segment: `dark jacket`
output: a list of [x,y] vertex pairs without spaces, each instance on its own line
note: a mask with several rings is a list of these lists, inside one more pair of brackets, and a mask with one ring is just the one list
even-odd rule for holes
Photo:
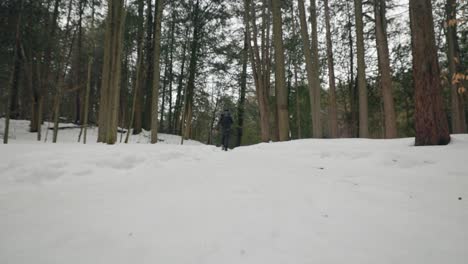
[[225,131],[230,130],[232,123],[233,125],[233,120],[230,113],[226,111],[222,113],[219,122],[219,126],[221,126],[223,131]]

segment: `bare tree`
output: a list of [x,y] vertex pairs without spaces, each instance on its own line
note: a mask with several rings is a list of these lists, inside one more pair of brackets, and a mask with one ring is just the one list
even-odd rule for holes
[[416,136],[415,143],[417,146],[428,145],[445,145],[450,142],[450,138],[447,120],[444,112],[441,91],[440,72],[435,41],[431,0],[410,0],[409,4],[412,38],[413,70],[413,75],[415,90],[415,128]]
[[273,25],[274,37],[275,59],[275,93],[277,101],[278,128],[279,132],[279,140],[284,141],[289,140],[289,123],[288,100],[288,93],[285,81],[285,63],[283,41],[281,8],[281,4],[279,0],[272,0]]
[[17,20],[16,25],[15,40],[14,57],[13,62],[14,60],[14,66],[12,71],[7,95],[8,97],[7,110],[5,120],[5,126],[3,142],[4,144],[8,144],[9,132],[9,128],[11,112],[12,104],[12,95],[14,90],[18,88],[18,82],[20,70],[20,60],[21,32],[21,28],[23,8],[23,0],[20,0]]
[[376,26],[375,28],[379,67],[380,81],[382,92],[384,111],[385,138],[397,138],[396,117],[394,105],[394,100],[392,92],[392,86],[391,71],[387,36],[386,6],[385,0],[374,0],[374,4],[375,22]]
[[329,80],[329,109],[330,131],[330,136],[335,139],[338,135],[337,107],[336,102],[336,95],[335,74],[334,65],[333,50],[333,46],[331,36],[330,14],[328,0],[324,0],[325,14],[326,35],[327,51],[327,60]]
[[359,138],[366,138],[369,136],[368,125],[368,102],[367,93],[366,74],[365,55],[364,38],[363,25],[363,21],[362,0],[354,0],[355,6],[356,35],[357,51],[358,75],[358,81],[359,103]]
[[262,24],[262,45],[260,49],[258,42],[258,31],[256,21],[256,12],[254,4],[251,0],[244,0],[244,21],[248,37],[249,51],[253,74],[254,81],[256,89],[256,95],[259,107],[261,135],[261,140],[267,143],[270,139],[270,124],[269,120],[270,116],[270,109],[268,100],[269,94],[270,69],[269,64],[270,64],[269,47],[269,34],[266,32],[269,27],[269,14],[267,17],[266,12],[267,7],[265,1],[263,1],[263,8],[264,12]]
[[[322,136],[321,120],[320,115],[320,109],[319,98],[317,101],[317,89],[320,89],[319,85],[317,86],[318,81],[319,83],[318,74],[318,64],[315,68],[312,58],[312,54],[307,26],[304,2],[303,0],[298,0],[300,21],[301,29],[301,33],[305,58],[306,63],[307,77],[309,89],[312,121],[313,135],[314,138],[321,138]],[[315,6],[314,9],[315,12]]]
[[[182,137],[181,128],[182,127],[181,116],[183,115],[182,106],[185,101],[186,100],[183,100],[184,95],[183,92],[185,90],[183,87],[183,82],[185,74],[184,74],[187,56],[186,57],[188,42],[190,40],[185,40],[183,46],[182,53],[182,57],[179,76],[178,77],[178,81],[176,98],[174,110],[174,115],[173,134],[177,133],[181,135]],[[189,29],[189,27],[186,27],[185,35],[188,35]]]
[[447,0],[446,5],[446,25],[447,29],[446,33],[447,47],[447,55],[449,70],[449,78],[451,98],[452,126],[453,133],[466,133],[466,127],[464,103],[464,99],[462,87],[462,82],[459,77],[462,70],[460,66],[460,61],[457,31],[457,25],[459,22],[456,15],[457,11],[457,4],[455,0]]
[[105,44],[101,90],[101,97],[99,113],[99,122],[98,141],[113,145],[117,139],[118,116],[119,110],[120,81],[121,77],[121,65],[122,45],[123,27],[125,19],[125,13],[123,5],[123,0],[109,0],[107,21],[106,26]]
[[[82,125],[80,133],[80,136],[83,130],[83,144],[86,144],[87,140],[87,135],[89,111],[89,96],[91,88],[92,76],[92,68],[94,61],[95,42],[92,39],[92,49],[88,57],[87,83],[84,98],[83,116]],[[95,12],[95,4],[94,0],[92,0],[91,26],[91,30],[94,30]]]
[[[297,134],[298,140],[302,138],[301,114],[300,103],[300,101],[301,103],[299,91],[298,76],[298,63],[297,52],[297,48],[295,48],[294,53],[294,57],[292,61],[293,65],[294,84],[296,95],[295,100],[296,98],[296,118]],[[293,5],[291,9],[292,13],[292,16],[293,20],[292,25],[292,30],[295,37],[297,33],[297,25],[296,16],[294,11],[294,7]]]
[[160,75],[160,66],[159,59],[160,61],[161,48],[160,44],[161,40],[161,25],[163,10],[163,0],[157,0],[155,7],[155,21],[154,25],[155,30],[153,42],[154,54],[154,68],[152,98],[152,106],[151,110],[152,114],[151,123],[151,144],[157,143],[158,125],[158,103],[159,97]]
[[248,43],[247,28],[244,31],[244,47],[242,51],[242,69],[240,81],[239,99],[238,104],[238,120],[237,137],[236,146],[241,146],[243,134],[244,118],[245,106],[245,102],[247,82],[247,70],[249,47]]
[[198,51],[200,43],[201,35],[201,14],[199,0],[197,0],[194,8],[193,15],[193,31],[190,55],[189,69],[189,75],[187,84],[184,93],[184,108],[181,126],[182,132],[183,130],[182,137],[185,139],[189,139],[192,125],[193,105],[194,94],[196,73],[197,73]]

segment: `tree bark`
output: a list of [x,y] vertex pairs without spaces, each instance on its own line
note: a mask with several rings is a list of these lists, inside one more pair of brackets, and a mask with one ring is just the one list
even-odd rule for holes
[[75,87],[79,87],[76,92],[75,97],[75,124],[82,124],[82,106],[83,92],[84,90],[82,86],[81,60],[82,48],[82,21],[84,10],[84,1],[80,0],[78,8],[79,17],[78,22],[78,35],[75,56],[74,73],[75,71]]
[[[272,0],[262,0],[262,20],[260,32],[261,42],[260,49],[261,59],[258,63],[260,67],[262,87],[264,88],[264,93],[265,97],[264,99],[267,109],[266,113],[268,113],[269,121],[270,140],[274,142],[280,141],[279,140],[278,111],[276,99],[275,88],[271,86],[271,72],[272,74],[271,65],[271,54],[273,50],[273,46],[271,42],[271,18],[272,14],[271,9]],[[255,6],[252,4],[252,15],[254,32],[257,32]]]
[[93,56],[90,56],[88,64],[87,80],[87,84],[85,93],[84,102],[84,111],[82,125],[83,133],[83,144],[87,144],[87,130],[88,126],[89,104],[89,97],[91,86],[92,76]]
[[451,120],[453,133],[466,133],[466,127],[464,103],[463,94],[459,92],[459,88],[462,87],[462,83],[456,77],[457,73],[463,72],[460,66],[460,61],[458,41],[457,30],[457,23],[458,23],[456,15],[457,9],[457,5],[456,0],[447,0],[446,5],[446,14],[447,18],[446,22],[447,30],[446,34],[447,46],[447,53],[449,73],[449,80],[451,99],[451,108],[452,116]]
[[386,21],[386,5],[385,0],[374,0],[374,8],[376,28],[376,41],[378,56],[380,79],[383,100],[384,116],[385,138],[396,138],[397,136],[396,118],[392,88],[392,83],[389,53],[387,36]]
[[98,120],[99,126],[98,133],[98,137],[97,141],[105,143],[106,141],[107,122],[108,114],[108,105],[109,98],[108,92],[110,84],[110,75],[112,60],[111,53],[112,35],[113,21],[114,18],[113,13],[114,12],[112,4],[114,0],[108,0],[108,12],[105,27],[106,27],[105,34],[104,45],[103,67],[101,81],[100,101],[99,108],[99,115]]
[[18,82],[21,64],[20,61],[21,55],[20,57],[21,35],[21,28],[23,8],[23,0],[20,0],[19,6],[18,15],[16,26],[15,38],[14,59],[14,66],[12,70],[7,96],[8,98],[7,107],[7,111],[5,119],[5,123],[3,143],[6,144],[8,143],[9,133],[9,128],[11,112],[12,102],[12,95],[14,91],[18,89]]
[[147,23],[146,46],[145,48],[146,52],[146,64],[147,68],[145,70],[145,94],[143,118],[142,122],[143,122],[142,126],[147,130],[150,130],[151,117],[152,87],[153,83],[154,65],[154,60],[153,58],[154,54],[153,40],[154,30],[154,26],[152,6],[152,0],[147,0]]
[[164,110],[166,102],[166,93],[168,73],[169,57],[169,56],[168,52],[165,53],[164,64],[164,75],[162,83],[162,89],[161,100],[162,100],[159,113],[160,117],[159,118],[159,126],[158,130],[160,131],[164,131]]
[[[244,21],[248,34],[247,34],[249,46],[249,51],[256,90],[256,95],[259,107],[260,120],[261,136],[262,142],[268,142],[270,139],[270,113],[268,97],[269,95],[269,72],[270,70],[269,65],[268,46],[266,36],[262,37],[264,48],[262,48],[262,57],[260,57],[260,53],[257,38],[258,33],[256,23],[256,14],[254,5],[251,0],[244,0]],[[266,16],[264,16],[263,28],[266,28]],[[250,28],[250,24],[252,24],[252,31]],[[251,42],[253,42],[253,47]]]
[[184,116],[182,125],[184,133],[183,134],[184,139],[189,139],[190,135],[193,109],[193,103],[195,84],[195,80],[197,68],[198,54],[198,50],[200,34],[200,17],[199,0],[197,0],[194,10],[193,19],[193,23],[194,27],[193,32],[191,48],[191,52],[189,68],[189,76],[187,84],[185,99],[184,105],[185,105],[183,114]]
[[[82,124],[83,136],[83,144],[87,144],[87,133],[89,118],[89,96],[91,88],[92,82],[92,69],[94,61],[95,43],[93,39],[92,42],[92,49],[89,55],[88,60],[87,84],[85,93],[84,98],[83,120]],[[92,0],[91,26],[91,30],[94,30],[95,12],[95,0]]]
[[98,141],[107,143],[108,144],[114,144],[117,140],[118,115],[119,111],[120,82],[121,80],[121,64],[123,28],[125,17],[125,13],[123,5],[123,0],[109,0],[105,46],[103,71],[101,89],[101,97],[99,121],[99,136]]
[[[219,95],[219,91],[218,90],[218,95],[215,100],[214,104],[214,108],[211,114],[210,124],[208,136],[207,143],[208,145],[212,145],[213,143],[213,131],[215,124],[216,117],[216,113],[218,112],[219,101],[220,101]],[[213,103],[213,99],[211,100]],[[212,96],[213,97],[213,93]]]
[[172,91],[174,75],[173,77],[173,63],[175,40],[175,36],[176,12],[174,11],[173,10],[172,14],[171,35],[169,57],[169,70],[168,74],[169,90],[169,95],[168,102],[169,100],[168,119],[168,130],[169,134],[172,131],[173,127],[172,116],[173,118],[172,109],[172,95],[173,91]]
[[[297,48],[295,48],[292,62],[293,64],[294,86],[296,94],[296,98],[295,96],[296,102],[296,120],[297,134],[297,138],[300,139],[302,138],[301,114],[300,103],[301,102],[299,93],[298,72],[298,67]],[[295,38],[297,34],[297,25],[296,16],[294,11],[294,7],[291,8],[292,12],[293,22],[292,28],[293,26],[293,34]]]
[[161,49],[161,24],[163,12],[163,0],[157,0],[155,7],[155,21],[154,26],[155,30],[153,42],[154,54],[154,68],[152,96],[152,105],[151,112],[152,110],[151,127],[151,144],[157,143],[158,125],[158,101],[159,97],[160,75],[160,62],[159,64]]
[[123,1],[121,0],[114,0],[116,3],[116,13],[117,22],[115,27],[116,31],[113,44],[116,47],[113,47],[113,55],[115,60],[112,65],[111,82],[109,93],[110,100],[109,103],[109,115],[107,129],[107,144],[114,144],[117,140],[117,136],[119,120],[119,108],[124,107],[119,104],[120,100],[120,96],[122,72],[122,62],[123,40],[125,20],[126,13],[125,13]]
[[[119,98],[118,127],[124,128],[128,127],[126,118],[128,114],[131,110],[131,106],[129,107],[128,97],[129,85],[130,74],[129,65],[129,58],[131,55],[131,49],[128,45],[122,50],[124,59],[122,59],[122,65],[120,86]],[[122,142],[123,136],[123,129],[120,132],[120,143]]]
[[320,105],[317,105],[317,101],[316,82],[316,77],[313,63],[312,58],[312,53],[310,45],[306,19],[305,9],[304,4],[304,0],[298,0],[300,22],[301,28],[301,33],[306,64],[307,77],[310,97],[311,113],[312,120],[313,138],[321,138],[322,134],[320,116]]
[[42,134],[43,113],[44,107],[44,101],[46,100],[48,88],[49,87],[52,76],[50,69],[51,62],[52,56],[52,46],[55,35],[57,24],[57,20],[59,12],[59,8],[60,0],[55,0],[54,9],[53,13],[51,18],[46,20],[45,32],[46,36],[46,46],[43,52],[43,57],[41,63],[37,64],[37,74],[39,82],[39,88],[34,88],[36,92],[34,94],[33,116],[31,118],[31,132],[37,132],[37,140],[40,141]]
[[247,29],[245,29],[244,34],[244,47],[242,51],[242,70],[240,82],[240,86],[238,106],[238,121],[236,146],[238,147],[242,145],[243,129],[244,122],[245,102],[246,93],[247,79],[247,74],[248,54],[249,50],[248,49],[248,38],[247,33],[248,35]]
[[[142,74],[143,74],[142,70],[143,66],[142,45],[140,45],[138,51],[139,55],[137,61],[136,77],[133,87],[134,85],[133,101],[130,116],[130,121],[128,124],[128,129],[125,141],[125,143],[128,143],[130,134],[131,127],[134,122],[135,114],[136,107],[138,103],[137,103],[140,97],[139,94],[141,92],[142,78]],[[143,36],[144,35],[139,36],[142,38]]]
[[[54,120],[53,143],[57,143],[58,135],[59,122],[61,101],[65,75],[66,75],[66,70],[59,70],[56,76],[56,86],[54,102],[53,111]],[[68,59],[71,55],[73,48],[74,38],[74,34],[70,43],[70,47],[68,51],[68,56],[62,55],[58,63],[58,69],[68,69]],[[65,28],[65,39],[66,41],[71,33],[71,16],[72,6],[73,0],[70,0],[68,6],[68,11],[67,20]]]
[[279,139],[281,141],[285,141],[289,140],[289,123],[288,100],[288,93],[286,85],[285,76],[285,64],[283,40],[282,24],[281,5],[280,0],[272,0],[273,25],[274,37],[275,59],[276,68],[275,69],[275,91],[277,110],[278,121]]
[[143,119],[142,111],[144,96],[143,90],[144,72],[143,61],[144,29],[144,0],[138,0],[138,19],[139,17],[138,26],[138,30],[137,34],[138,38],[137,49],[138,50],[137,59],[140,63],[140,64],[137,63],[137,80],[133,87],[136,89],[134,93],[137,97],[134,101],[135,102],[134,111],[134,120],[131,124],[133,125],[133,134],[137,134],[141,133],[142,129],[142,117]]
[[317,26],[318,28],[317,19],[317,15],[316,0],[310,0],[310,6],[312,34],[311,35],[312,39],[311,44],[312,58],[313,80],[313,87],[315,95],[314,98],[315,101],[314,106],[314,111],[316,114],[316,133],[319,138],[323,137],[322,123],[321,116],[321,89],[319,68],[320,68],[319,56],[318,47],[318,39]]
[[330,131],[330,137],[334,138],[338,137],[338,129],[336,95],[335,72],[334,67],[333,46],[331,36],[330,14],[328,0],[324,0],[325,12],[326,35],[327,51],[327,60],[329,80],[329,109]]
[[349,52],[350,68],[348,84],[348,88],[350,107],[350,120],[349,124],[350,130],[350,137],[358,137],[358,110],[357,93],[355,88],[354,65],[354,59],[353,38],[352,33],[351,10],[347,1],[346,8],[347,6],[348,22],[347,26],[348,28],[348,36]]
[[450,142],[450,138],[447,119],[443,109],[443,103],[441,93],[440,71],[437,56],[437,50],[435,42],[431,0],[409,0],[410,21],[412,36],[413,74],[415,93],[415,129],[416,135],[415,146],[430,145],[445,145]]
[[[179,74],[178,81],[176,100],[174,114],[174,129],[173,133],[178,134],[182,136],[181,131],[181,112],[183,115],[182,108],[182,104],[186,102],[183,99],[183,89],[183,85],[184,73],[186,61],[186,53],[188,44],[188,40],[184,42],[182,54],[181,69]],[[189,28],[187,26],[186,34],[184,35],[188,35]]]
[[358,76],[359,107],[359,138],[369,138],[368,119],[368,108],[367,91],[366,76],[365,53],[364,40],[363,23],[362,0],[354,0],[355,6],[355,12],[357,47]]

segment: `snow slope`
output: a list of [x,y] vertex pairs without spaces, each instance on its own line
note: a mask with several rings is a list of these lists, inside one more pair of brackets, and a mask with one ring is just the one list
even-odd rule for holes
[[0,145],[0,263],[113,263],[164,263],[168,264],[203,263],[218,264],[239,263],[298,264],[302,263],[337,264],[435,263],[468,264],[468,174],[467,169],[468,135],[453,136],[453,143],[445,147],[412,147],[413,139],[387,140],[338,139],[334,140],[306,140],[242,147],[226,153],[207,145],[134,144],[109,146],[100,144],[37,144],[17,137],[16,144]]

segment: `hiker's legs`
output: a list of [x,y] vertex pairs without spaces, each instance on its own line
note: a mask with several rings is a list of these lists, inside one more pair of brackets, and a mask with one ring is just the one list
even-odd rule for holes
[[225,150],[226,146],[225,141],[226,143],[226,133],[227,132],[223,131],[222,136],[222,140],[221,144],[222,146],[222,150]]
[[230,131],[231,130],[227,130],[226,132],[225,130],[223,144],[226,151],[227,151],[229,145]]

